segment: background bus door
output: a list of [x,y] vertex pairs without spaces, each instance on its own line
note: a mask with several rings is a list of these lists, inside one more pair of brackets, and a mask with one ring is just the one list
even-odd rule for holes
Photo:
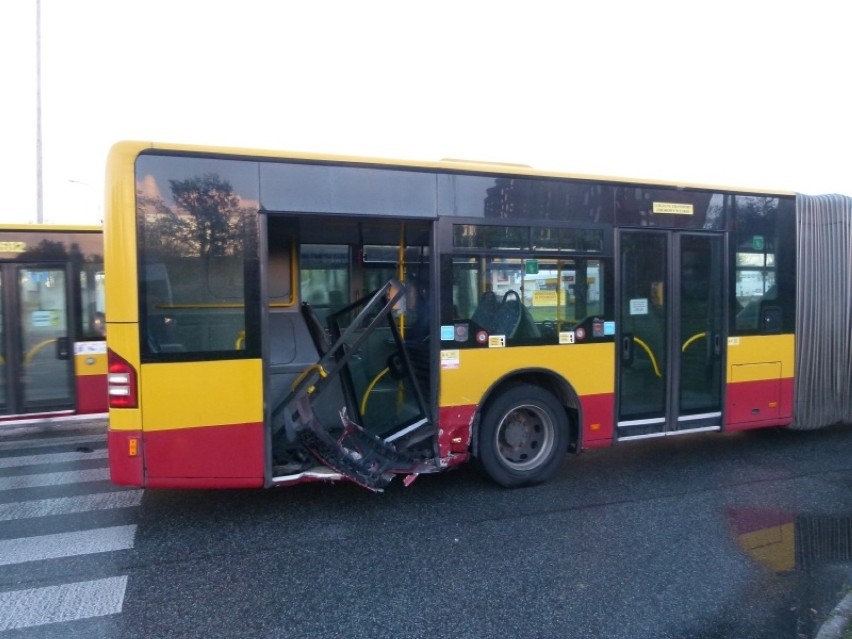
[[74,398],[72,380],[73,353],[68,352],[72,347],[68,330],[68,299],[66,270],[64,266],[7,263],[0,266],[0,332],[0,414],[19,414],[74,409]]
[[697,430],[716,430],[721,429],[723,374],[725,260],[722,235],[669,231],[646,231],[622,230],[619,235],[619,305],[618,406],[617,439],[657,436]]

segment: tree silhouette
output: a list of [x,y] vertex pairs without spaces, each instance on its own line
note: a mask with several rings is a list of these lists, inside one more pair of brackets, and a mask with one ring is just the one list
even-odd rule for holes
[[64,242],[60,241],[54,241],[47,239],[42,239],[38,245],[34,247],[29,247],[26,251],[22,253],[20,257],[30,259],[36,258],[44,260],[63,260],[67,259],[69,254]]
[[193,253],[205,259],[213,257],[237,254],[241,246],[240,235],[240,199],[234,192],[231,184],[215,174],[206,174],[185,180],[169,180],[176,207],[186,212],[189,216],[182,216],[178,219],[168,216],[164,218],[172,228],[164,229],[173,233],[173,237],[179,238],[185,246],[192,247]]
[[210,258],[242,255],[245,211],[240,208],[240,199],[229,182],[212,173],[181,180],[168,180],[175,206],[169,207],[159,195],[148,195],[141,189],[136,192],[139,211],[140,236],[144,238],[145,249],[150,259],[157,255],[159,259],[179,257],[201,257],[206,263]]
[[161,259],[168,255],[177,256],[183,256],[188,253],[181,237],[181,220],[163,201],[161,197],[147,195],[141,191],[137,191],[137,198],[139,213],[139,234],[144,240],[145,249],[149,260],[155,257]]

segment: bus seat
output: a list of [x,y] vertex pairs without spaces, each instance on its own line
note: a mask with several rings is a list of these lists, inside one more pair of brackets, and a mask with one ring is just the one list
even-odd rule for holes
[[173,318],[162,315],[152,315],[148,319],[146,334],[146,342],[149,351],[153,353],[177,353],[186,352],[186,347],[181,343],[177,339]]
[[515,337],[520,338],[539,338],[542,336],[540,330],[528,308],[524,305],[521,305],[521,317],[519,325],[516,332]]
[[513,290],[509,290],[505,294],[494,319],[493,334],[504,335],[508,338],[514,337],[520,324],[524,308],[517,292]]
[[492,327],[495,321],[497,313],[500,307],[500,302],[498,301],[495,293],[491,291],[487,291],[482,295],[478,305],[472,316],[471,321],[491,334],[495,332]]

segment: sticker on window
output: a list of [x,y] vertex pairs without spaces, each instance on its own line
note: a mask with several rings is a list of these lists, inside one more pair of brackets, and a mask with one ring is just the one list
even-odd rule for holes
[[630,311],[630,315],[647,315],[649,306],[648,299],[646,298],[638,298],[636,299],[631,299],[629,305]]

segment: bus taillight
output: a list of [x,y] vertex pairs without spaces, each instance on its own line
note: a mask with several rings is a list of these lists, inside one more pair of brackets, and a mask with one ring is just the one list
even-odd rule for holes
[[109,408],[136,408],[138,404],[137,399],[137,378],[135,369],[124,359],[108,348],[108,375],[107,379],[108,385]]

